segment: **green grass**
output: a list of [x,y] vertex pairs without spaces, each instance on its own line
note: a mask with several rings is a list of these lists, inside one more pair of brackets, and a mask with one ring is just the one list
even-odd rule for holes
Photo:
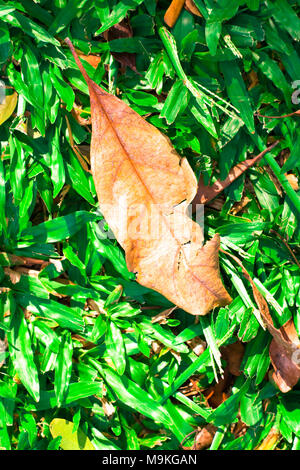
[[[238,257],[258,284],[263,285],[264,295],[274,297],[268,307],[277,328],[293,317],[299,335],[300,331],[299,297],[300,273],[294,258],[299,253],[299,196],[284,176],[287,172],[299,177],[300,128],[298,115],[283,119],[267,119],[255,114],[282,116],[298,109],[300,70],[300,2],[295,0],[227,0],[194,0],[203,17],[194,16],[184,9],[172,31],[163,26],[163,16],[170,3],[163,0],[81,0],[73,3],[65,0],[0,1],[0,55],[1,77],[7,95],[18,92],[18,102],[13,114],[0,125],[0,344],[4,352],[0,352],[0,449],[60,449],[61,439],[49,425],[57,417],[74,423],[74,436],[87,436],[96,449],[142,449],[177,450],[188,433],[211,422],[218,428],[211,449],[254,450],[274,428],[280,432],[274,446],[279,449],[299,449],[300,430],[299,385],[284,395],[269,381],[270,362],[268,348],[271,338],[252,313],[257,310],[250,283],[243,277],[241,269],[228,255],[220,253],[221,276],[233,300],[227,308],[216,309],[201,322],[178,308],[162,323],[153,323],[151,318],[172,305],[159,294],[137,284],[126,266],[123,251],[114,239],[106,238],[93,181],[84,158],[91,135],[91,125],[81,126],[71,114],[75,101],[84,119],[90,116],[88,88],[63,40],[68,36],[78,51],[102,57],[97,69],[85,62],[86,70],[95,82],[119,97],[169,137],[176,151],[188,159],[198,178],[202,174],[206,182],[225,179],[233,165],[260,152],[276,139],[280,142],[262,161],[223,191],[220,205],[205,207],[205,237],[220,233],[222,249]],[[221,376],[217,362],[220,347],[239,341],[245,346],[240,376],[231,376],[225,391],[227,399],[213,410],[205,398],[205,391]],[[101,34],[127,16],[134,36],[106,42]],[[198,358],[188,342],[198,337],[208,342],[208,348]],[[135,53],[137,73],[117,60],[121,53]],[[234,216],[231,211],[245,195],[250,199],[246,207]],[[245,435],[239,437],[232,431],[237,422],[245,423]],[[200,390],[193,395],[186,395],[191,376]],[[183,445],[192,446],[195,435],[191,435]]]

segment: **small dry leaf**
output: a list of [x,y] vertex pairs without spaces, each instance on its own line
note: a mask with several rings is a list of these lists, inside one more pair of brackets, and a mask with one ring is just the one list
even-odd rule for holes
[[108,401],[106,397],[101,397],[100,400],[102,404],[104,413],[108,418],[109,419],[110,419],[114,416],[115,412],[116,411],[114,406],[112,403]]
[[280,438],[280,433],[276,428],[272,428],[267,436],[263,441],[256,449],[257,450],[273,450],[275,445],[276,445]]
[[208,424],[200,430],[196,435],[194,444],[192,448],[192,450],[203,450],[207,448],[211,445],[212,442],[217,429],[214,425],[210,424]]
[[17,272],[17,271],[7,267],[5,268],[4,269],[4,273],[9,277],[12,284],[16,284],[20,281],[21,277],[21,273]]
[[167,319],[172,312],[178,307],[174,306],[161,312],[152,318],[151,322],[154,323],[165,324],[167,323]]
[[137,281],[142,285],[157,291],[179,307],[194,315],[205,315],[214,307],[227,305],[231,300],[220,279],[218,254],[220,239],[218,234],[204,245],[202,229],[187,216],[186,212],[197,191],[197,182],[194,174],[186,159],[178,156],[168,138],[119,99],[103,90],[88,77],[71,43],[67,40],[69,46],[81,71],[89,86],[93,130],[91,144],[91,167],[101,211],[120,244],[124,248],[128,269],[137,274]]
[[241,365],[244,353],[244,348],[243,344],[239,341],[221,348],[221,353],[223,358],[226,360],[228,369],[231,374],[235,376],[237,376],[241,375],[240,367]]
[[206,342],[199,337],[196,337],[192,339],[187,341],[188,346],[189,346],[196,355],[199,356],[203,353],[207,346]]

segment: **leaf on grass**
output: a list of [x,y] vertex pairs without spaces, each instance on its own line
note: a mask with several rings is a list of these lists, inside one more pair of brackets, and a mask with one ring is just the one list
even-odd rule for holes
[[56,418],[51,421],[50,426],[50,431],[53,438],[62,437],[61,441],[60,446],[63,450],[95,450],[95,448],[89,439],[80,428],[74,434],[73,431],[74,423],[70,421],[63,419]]
[[91,167],[100,204],[100,209],[118,241],[125,250],[128,268],[137,274],[137,280],[140,284],[158,291],[172,302],[192,314],[204,315],[215,307],[228,304],[231,300],[222,283],[219,272],[218,252],[220,240],[218,234],[203,246],[203,234],[201,228],[186,215],[187,207],[195,196],[197,185],[195,176],[186,159],[178,156],[167,138],[119,99],[109,94],[96,85],[87,75],[69,39],[68,44],[72,51],[78,65],[89,86],[93,129],[91,147]]

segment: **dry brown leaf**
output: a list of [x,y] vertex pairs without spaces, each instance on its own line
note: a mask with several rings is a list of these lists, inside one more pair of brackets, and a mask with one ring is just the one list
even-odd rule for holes
[[258,162],[263,156],[277,145],[279,141],[276,141],[262,152],[255,157],[251,159],[244,160],[244,161],[239,163],[231,169],[226,179],[222,181],[218,180],[211,186],[206,186],[202,177],[200,177],[198,184],[198,188],[197,193],[193,202],[193,205],[198,204],[205,204],[210,201],[223,191],[227,187],[240,176],[248,169]]
[[231,374],[235,376],[237,376],[241,375],[240,367],[241,365],[244,353],[244,348],[243,344],[239,341],[236,342],[223,347],[221,347],[221,351],[222,357],[226,360],[228,369]]
[[20,281],[21,277],[21,274],[12,269],[8,267],[5,267],[4,270],[5,275],[7,275],[12,283],[12,284],[16,284]]
[[152,318],[151,321],[152,323],[167,324],[167,319],[170,314],[178,307],[174,306],[161,312]]
[[229,371],[228,366],[224,369],[223,377],[219,381],[209,387],[203,392],[209,405],[213,408],[216,408],[222,404],[228,397],[230,393],[226,393],[230,384],[231,378]]
[[[125,38],[132,37],[133,35],[132,29],[128,19],[125,18],[119,23],[113,26],[109,29],[103,33],[103,37],[108,41]],[[126,52],[120,53],[112,52],[113,57],[126,69],[126,67],[130,67],[133,71],[137,72],[136,65],[136,57],[135,53],[130,53]]]
[[207,448],[211,445],[212,442],[217,429],[214,425],[210,424],[208,424],[202,428],[196,435],[194,443],[192,450],[203,450]]
[[292,112],[292,113],[280,116],[277,116],[263,115],[257,112],[257,113],[254,114],[259,117],[271,119],[281,119],[294,116],[300,115],[300,110],[296,110],[298,111]]
[[198,336],[188,341],[186,341],[186,342],[193,352],[198,356],[199,356],[203,353],[207,346],[206,342],[199,337]]
[[292,173],[285,173],[285,175],[287,179],[294,191],[298,191],[299,190],[299,186],[298,179],[296,175]]
[[293,319],[288,320],[280,329],[275,328],[266,300],[257,288],[254,282],[240,260],[235,256],[222,250],[225,253],[236,261],[242,269],[244,276],[251,284],[253,295],[262,317],[266,326],[273,338],[269,350],[271,362],[274,368],[273,379],[281,391],[285,393],[289,391],[296,385],[300,378],[300,341],[294,324]]
[[221,281],[219,270],[218,252],[220,241],[218,233],[203,246],[203,234],[201,228],[186,215],[187,206],[194,199],[197,189],[196,178],[187,160],[178,156],[167,137],[146,121],[123,102],[100,88],[88,77],[71,43],[67,40],[77,63],[88,84],[90,93],[92,124],[93,128],[91,144],[91,166],[101,211],[120,244],[125,249],[128,270],[137,273],[137,281],[144,286],[158,291],[176,305],[193,315],[205,315],[215,307],[228,304],[231,300]]

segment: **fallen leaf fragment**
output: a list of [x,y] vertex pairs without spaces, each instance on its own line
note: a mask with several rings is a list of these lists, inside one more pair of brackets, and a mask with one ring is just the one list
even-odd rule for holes
[[186,0],[184,6],[186,10],[193,14],[197,16],[202,17],[202,15],[199,10],[195,4],[193,0]]
[[89,86],[93,130],[91,144],[91,167],[101,211],[120,244],[125,249],[128,270],[137,273],[137,281],[144,286],[156,290],[177,306],[194,315],[205,315],[215,307],[228,304],[231,300],[221,281],[219,269],[218,254],[220,239],[218,234],[204,245],[202,229],[186,215],[187,207],[194,198],[197,190],[196,178],[187,160],[178,156],[167,137],[145,120],[119,99],[103,90],[88,77],[70,41],[66,40],[83,75]]
[[257,450],[273,450],[280,438],[280,433],[276,428],[272,428],[267,436],[262,442],[256,449]]
[[294,116],[300,115],[300,110],[296,110],[298,111],[292,112],[292,113],[280,116],[277,116],[263,115],[257,112],[257,113],[254,114],[259,117],[271,119],[281,119]]
[[219,381],[209,387],[205,390],[204,394],[209,405],[214,409],[220,406],[229,397],[228,388],[229,387],[231,378],[228,367],[226,367],[224,371],[223,376]]
[[222,181],[218,180],[211,186],[206,186],[202,177],[200,177],[198,184],[198,189],[192,205],[199,204],[205,204],[210,201],[217,196],[227,187],[231,184],[248,169],[258,162],[264,155],[275,147],[279,143],[276,141],[262,152],[255,157],[251,159],[247,159],[239,163],[231,169],[226,179]]
[[289,183],[295,192],[299,190],[299,185],[297,176],[292,173],[285,173],[285,175]]
[[241,375],[240,367],[241,365],[244,353],[244,348],[243,344],[239,341],[236,342],[223,347],[221,347],[221,351],[222,357],[226,360],[228,369],[231,374],[235,376],[237,376]]
[[203,353],[207,346],[206,342],[199,337],[197,335],[196,337],[192,339],[187,341],[188,346],[189,346],[194,353],[195,354],[198,356],[199,356]]

